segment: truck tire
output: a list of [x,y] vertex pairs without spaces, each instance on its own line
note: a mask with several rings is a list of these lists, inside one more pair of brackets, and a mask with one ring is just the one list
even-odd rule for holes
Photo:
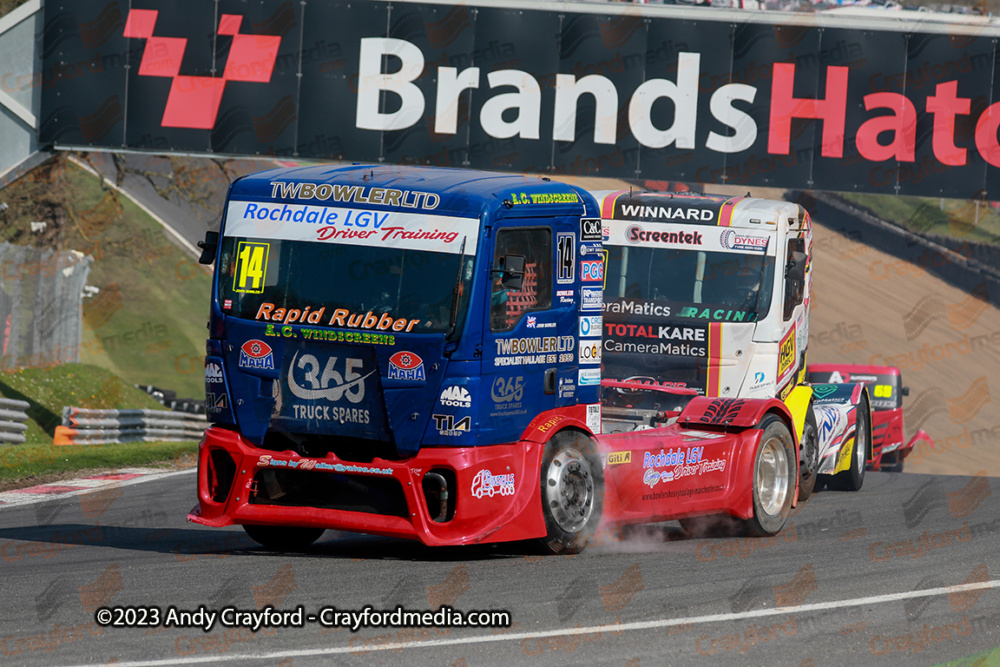
[[811,401],[806,416],[800,445],[799,460],[799,482],[798,501],[806,501],[815,490],[819,465],[819,447],[818,434],[813,406]]
[[787,424],[779,417],[769,413],[757,427],[762,431],[754,462],[752,483],[753,503],[753,516],[744,521],[745,530],[749,535],[763,536],[776,534],[784,527],[790,512],[796,477],[796,454],[792,435]]
[[858,491],[862,488],[865,476],[867,451],[869,446],[870,422],[870,410],[867,397],[863,392],[862,399],[855,410],[857,414],[854,440],[851,453],[852,461],[849,469],[829,477],[827,486],[832,489],[843,491]]
[[244,530],[250,538],[265,548],[276,550],[289,550],[293,551],[303,549],[311,545],[326,531],[322,528],[287,526],[243,525]]
[[547,533],[540,541],[543,552],[551,554],[573,554],[581,552],[595,533],[602,514],[604,489],[603,471],[594,441],[586,435],[578,431],[560,431],[546,445],[543,453],[540,477],[542,507]]

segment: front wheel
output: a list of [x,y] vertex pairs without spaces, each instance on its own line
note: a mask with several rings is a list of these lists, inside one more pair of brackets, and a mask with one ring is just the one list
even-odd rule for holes
[[796,477],[796,454],[792,435],[787,424],[776,415],[767,415],[758,427],[762,432],[755,459],[753,473],[753,516],[744,522],[747,532],[752,535],[762,536],[776,534],[784,527],[790,512]]
[[856,408],[855,434],[852,453],[852,462],[850,468],[829,478],[828,485],[835,490],[850,491],[857,491],[862,488],[866,469],[866,460],[870,434],[870,409],[867,397],[863,392],[862,399]]
[[542,549],[549,554],[573,554],[581,552],[595,533],[602,514],[604,487],[603,471],[594,441],[579,431],[562,431],[554,436],[546,445],[543,455],[540,476],[542,507],[547,533],[541,540]]
[[326,531],[322,528],[287,526],[243,525],[244,530],[251,539],[268,549],[279,550],[296,550],[303,549],[311,545]]

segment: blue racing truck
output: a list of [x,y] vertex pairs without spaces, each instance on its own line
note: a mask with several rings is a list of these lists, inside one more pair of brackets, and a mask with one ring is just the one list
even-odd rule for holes
[[[601,229],[595,201],[583,191],[545,178],[388,166],[320,167],[270,171],[239,179],[231,186],[220,233],[206,238],[203,261],[216,263],[205,371],[209,427],[201,446],[197,506],[188,518],[204,525],[242,524],[253,539],[267,546],[295,546],[314,542],[326,527],[414,538],[436,545],[546,537],[555,552],[601,517],[594,473],[601,470],[590,436],[600,430]],[[554,464],[564,473],[553,477],[559,501],[541,504],[540,470]]]

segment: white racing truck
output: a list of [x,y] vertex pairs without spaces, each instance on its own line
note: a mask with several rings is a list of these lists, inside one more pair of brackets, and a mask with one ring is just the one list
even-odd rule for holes
[[798,204],[748,197],[621,191],[594,193],[601,206],[605,262],[603,320],[604,433],[654,426],[658,417],[679,411],[695,394],[732,400],[728,407],[735,415],[743,399],[777,397],[787,405],[795,423],[790,424],[799,453],[798,500],[806,500],[821,478],[832,488],[856,491],[862,487],[866,461],[872,459],[871,412],[868,390],[860,383],[809,385],[805,380],[811,292],[812,227],[809,214]]

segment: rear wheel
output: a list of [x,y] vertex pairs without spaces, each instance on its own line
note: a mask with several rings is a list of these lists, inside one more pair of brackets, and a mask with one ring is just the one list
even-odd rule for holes
[[541,540],[542,549],[549,554],[572,554],[581,552],[595,533],[602,514],[604,486],[603,470],[592,439],[578,431],[562,431],[552,438],[546,446],[543,454],[540,479],[542,507],[547,533]]
[[870,432],[870,410],[868,400],[864,392],[856,410],[856,418],[855,435],[851,453],[852,459],[850,468],[829,478],[828,485],[831,489],[849,491],[859,491],[863,485],[866,467],[866,461]]
[[326,529],[305,527],[285,526],[243,525],[245,531],[249,537],[259,544],[269,549],[280,550],[294,550],[303,549],[311,545],[324,533]]
[[799,485],[798,500],[803,501],[809,498],[815,489],[819,465],[819,451],[818,432],[811,402],[807,411],[800,444],[799,461]]
[[767,415],[758,427],[762,432],[755,459],[753,473],[753,517],[744,521],[745,530],[752,535],[774,535],[784,527],[790,512],[796,476],[796,455],[792,435],[786,423],[776,415]]

